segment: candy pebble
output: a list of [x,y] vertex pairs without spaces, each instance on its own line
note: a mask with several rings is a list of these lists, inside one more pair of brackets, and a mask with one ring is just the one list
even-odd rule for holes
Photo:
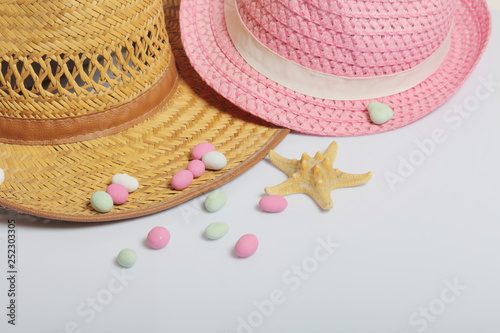
[[132,192],[138,189],[139,185],[139,183],[137,179],[127,174],[123,173],[117,173],[119,174],[115,174],[112,178],[112,183],[116,184],[120,184],[126,188],[128,192]]
[[285,198],[283,196],[275,195],[267,195],[262,198],[259,202],[259,206],[263,211],[273,213],[280,212],[284,210],[287,206],[287,202]]
[[170,240],[170,235],[169,231],[165,228],[160,226],[154,228],[148,233],[147,238],[147,242],[150,247],[154,249],[160,249],[166,246]]
[[128,268],[133,266],[137,260],[137,256],[135,251],[131,249],[127,248],[128,249],[121,250],[118,255],[117,259],[119,264],[124,267]]
[[117,183],[112,183],[114,184],[110,184],[107,188],[106,191],[111,197],[113,201],[113,203],[118,205],[126,202],[128,198],[129,194],[128,190],[122,185]]
[[5,175],[4,170],[0,168],[0,185],[2,185],[5,179]]
[[206,197],[204,204],[205,208],[210,212],[215,212],[219,210],[224,206],[227,201],[227,197],[226,193],[220,190],[216,190],[212,192]]
[[199,144],[194,147],[191,153],[191,157],[194,159],[201,160],[202,158],[207,152],[216,150],[213,144],[206,142],[204,142]]
[[229,227],[226,223],[222,222],[215,222],[208,225],[205,230],[205,234],[206,238],[213,240],[216,240],[221,238],[228,232],[229,228]]
[[171,184],[173,188],[177,190],[181,190],[187,188],[193,181],[194,176],[193,175],[189,170],[181,170],[174,174],[171,180]]
[[197,159],[190,161],[187,166],[187,170],[188,170],[192,173],[195,178],[197,178],[201,176],[205,170],[205,164],[200,160]]
[[247,234],[240,237],[235,246],[235,252],[238,257],[245,258],[251,256],[257,250],[258,244],[258,240],[256,236],[252,234]]
[[92,195],[90,199],[91,206],[97,211],[103,213],[109,212],[113,207],[113,200],[111,196],[107,193],[103,191],[97,191],[92,194]]
[[202,160],[205,165],[207,169],[214,170],[219,170],[223,168],[227,165],[227,159],[223,153],[216,151],[211,151],[202,156]]
[[394,113],[392,109],[387,105],[386,104],[374,101],[375,102],[370,102],[367,107],[371,121],[376,124],[380,125],[388,121],[393,117]]

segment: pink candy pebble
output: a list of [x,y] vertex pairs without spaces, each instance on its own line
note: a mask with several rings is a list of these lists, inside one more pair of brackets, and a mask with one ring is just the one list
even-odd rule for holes
[[154,228],[148,233],[147,238],[147,242],[150,247],[154,249],[160,249],[166,246],[168,243],[170,239],[170,235],[169,231],[165,228],[160,226]]
[[177,190],[181,190],[187,188],[192,182],[194,177],[192,173],[188,170],[181,170],[174,174],[171,180],[171,184],[173,188]]
[[201,160],[204,154],[210,151],[214,151],[215,149],[214,145],[210,143],[206,142],[204,142],[199,144],[194,147],[191,153],[192,158],[197,160]]
[[258,240],[256,236],[252,234],[245,234],[238,240],[235,246],[235,252],[238,257],[245,258],[251,256],[257,250],[258,244]]
[[188,163],[187,170],[188,170],[193,174],[194,178],[197,178],[201,176],[205,170],[205,164],[200,160],[197,159],[193,160]]
[[113,203],[118,205],[126,202],[128,198],[129,194],[128,190],[122,185],[113,183],[114,184],[110,184],[107,188],[106,191],[111,197],[113,201]]
[[266,212],[275,213],[283,211],[287,206],[287,202],[285,198],[281,196],[277,195],[270,195],[263,197],[259,202],[259,206],[262,210]]

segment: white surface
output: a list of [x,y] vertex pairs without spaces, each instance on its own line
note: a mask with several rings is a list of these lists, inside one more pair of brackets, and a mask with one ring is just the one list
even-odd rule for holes
[[500,9],[500,0],[487,0],[487,2],[490,8],[493,9],[497,10]]
[[[500,198],[500,111],[500,73],[499,60],[500,16],[497,11],[492,42],[483,60],[462,89],[440,109],[416,123],[392,132],[378,135],[337,139],[339,151],[335,166],[344,171],[354,173],[373,172],[374,178],[363,186],[336,190],[331,193],[335,206],[331,211],[323,212],[305,195],[288,195],[289,207],[280,214],[260,213],[256,207],[264,188],[285,181],[284,174],[265,160],[222,188],[229,196],[228,204],[218,213],[203,212],[201,197],[156,215],[118,223],[76,224],[40,220],[0,210],[0,287],[0,332],[107,332],[300,333],[306,332],[329,333],[398,333],[407,332],[472,333],[500,331],[498,312],[500,305],[500,210],[497,203]],[[7,219],[16,219],[18,240],[17,326],[7,324]],[[289,135],[275,150],[286,157],[298,159],[303,151],[311,154],[326,149],[332,138]],[[231,251],[237,239],[247,232],[259,236],[260,248],[251,258],[236,259]],[[151,228],[158,225],[166,226],[172,234],[170,245],[161,250],[149,250],[143,241]],[[232,228],[225,237],[215,242],[202,238],[203,229],[213,221],[225,221]],[[132,269],[121,270],[114,261],[118,252],[127,246],[136,249],[139,261]],[[393,191],[385,178],[387,173],[405,173]],[[421,164],[411,169],[401,161],[410,159]],[[326,251],[321,244],[330,241],[340,245]],[[462,115],[453,112],[459,106],[473,110]],[[429,140],[434,136],[441,140],[432,150]],[[490,79],[498,84],[492,87],[483,84]],[[416,143],[427,142],[424,149]]]

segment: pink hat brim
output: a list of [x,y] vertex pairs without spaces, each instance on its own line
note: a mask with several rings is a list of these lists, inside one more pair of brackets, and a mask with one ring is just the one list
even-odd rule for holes
[[301,133],[326,136],[353,136],[379,133],[399,128],[416,121],[434,110],[449,99],[465,81],[475,67],[486,47],[491,29],[491,19],[485,0],[459,0],[457,3],[451,37],[451,48],[445,60],[436,72],[418,85],[401,93],[375,99],[390,106],[394,111],[394,118],[382,125],[377,125],[371,122],[366,107],[371,100],[350,101],[321,99],[307,96],[284,87],[267,78],[248,65],[235,48],[227,31],[224,15],[224,0],[182,0],[180,12],[181,35],[185,50],[192,64],[204,80],[224,97],[248,112],[277,125],[285,127]]

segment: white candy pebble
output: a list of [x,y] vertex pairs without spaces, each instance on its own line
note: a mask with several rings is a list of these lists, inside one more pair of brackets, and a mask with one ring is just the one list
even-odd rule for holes
[[227,165],[227,159],[223,153],[216,151],[212,151],[205,153],[202,158],[202,161],[205,165],[207,169],[214,170],[219,170],[223,168]]
[[5,179],[5,175],[4,170],[0,168],[0,185],[2,185]]
[[128,191],[128,192],[132,192],[138,189],[139,185],[139,183],[137,179],[127,174],[123,173],[117,173],[119,174],[115,174],[112,178],[112,183],[117,184],[119,184],[125,187]]

